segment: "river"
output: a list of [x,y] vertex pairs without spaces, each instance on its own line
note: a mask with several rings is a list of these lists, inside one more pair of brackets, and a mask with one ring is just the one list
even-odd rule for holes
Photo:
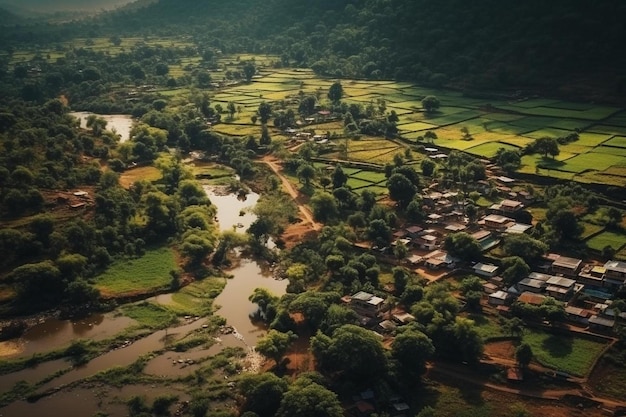
[[104,115],[87,112],[70,112],[69,114],[80,120],[80,128],[86,129],[87,117],[91,115],[95,115],[107,121],[106,130],[114,132],[120,136],[120,142],[124,142],[130,139],[130,132],[133,126],[134,122],[133,118],[129,115]]
[[[225,346],[252,347],[265,332],[266,326],[251,319],[257,307],[247,299],[256,287],[262,287],[279,296],[286,292],[287,281],[273,279],[270,270],[254,260],[242,258],[235,268],[228,271],[231,276],[222,292],[214,301],[219,308],[216,313],[225,318],[228,324],[236,329],[236,333],[217,337],[214,345],[207,348],[199,347],[183,353],[166,350],[149,361],[143,371],[148,374],[175,378],[191,374],[199,367],[198,362],[217,353]],[[45,352],[68,344],[77,337],[99,339],[110,337],[134,322],[128,318],[110,314],[93,316],[80,323],[50,319],[29,330],[22,339],[7,342],[27,347],[19,355]],[[125,366],[134,362],[139,356],[167,348],[166,333],[169,340],[181,338],[191,332],[203,331],[205,319],[191,319],[180,325],[155,332],[125,347],[116,349],[99,356],[83,366],[74,368],[41,386],[38,393],[64,386],[115,366]],[[119,392],[109,387],[99,387],[104,393],[97,393],[93,390],[78,388],[63,390],[32,403],[18,401],[0,409],[0,417],[32,415],[45,416],[70,415],[90,415],[99,409],[95,402],[102,405],[111,416],[123,416],[127,409],[116,406],[116,402],[107,403],[102,400],[109,395],[124,396]],[[250,210],[258,200],[259,196],[251,192],[243,199],[231,194],[224,195],[210,188],[205,188],[211,201],[217,208],[217,218],[221,230],[236,230],[242,233],[256,218]],[[33,384],[60,370],[68,369],[70,365],[65,360],[56,360],[12,374],[4,375],[0,378],[0,389],[3,393],[20,380]],[[171,297],[162,294],[151,301],[167,304]],[[147,388],[139,386],[120,391],[134,394]],[[155,387],[145,394],[152,399],[163,388]],[[194,364],[180,364],[179,360],[193,360]],[[183,390],[181,398],[185,397]]]

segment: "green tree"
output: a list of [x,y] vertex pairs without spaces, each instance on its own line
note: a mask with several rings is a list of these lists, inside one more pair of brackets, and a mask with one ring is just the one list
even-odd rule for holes
[[543,137],[536,140],[532,145],[534,150],[544,155],[544,158],[547,158],[549,154],[553,159],[560,153],[558,143],[556,139],[551,137]]
[[246,398],[241,411],[251,411],[257,414],[261,417],[274,417],[281,403],[284,393],[287,391],[288,385],[286,381],[269,372],[257,374],[245,374],[239,381],[238,386],[239,392]]
[[339,81],[335,81],[330,87],[328,93],[328,97],[330,101],[336,104],[340,102],[343,96],[343,89],[342,85]]
[[381,342],[373,332],[355,325],[347,324],[336,329],[330,338],[319,332],[311,341],[311,349],[317,362],[323,370],[333,373],[336,372],[342,374],[347,380],[364,381],[374,380],[385,374],[387,367],[387,362]]
[[429,113],[433,112],[439,108],[440,104],[439,99],[435,96],[430,95],[425,97],[424,97],[421,102],[423,108],[424,108],[425,112]]
[[249,61],[244,64],[243,69],[244,76],[246,81],[250,82],[253,77],[256,73],[256,67],[252,61]]
[[421,161],[420,166],[421,169],[424,176],[430,177],[433,175],[436,165],[431,159],[427,158],[426,158]]
[[337,165],[331,175],[332,185],[333,183],[333,188],[338,188],[343,187],[347,184],[348,177],[344,172],[341,166]]
[[258,110],[258,112],[259,118],[262,124],[267,124],[271,116],[272,110],[271,105],[265,102],[263,102],[259,105]]
[[426,372],[426,362],[434,356],[435,349],[430,339],[422,332],[411,330],[407,330],[396,336],[391,345],[391,356],[397,363],[398,372],[405,377],[405,380],[414,382]]
[[525,234],[519,234],[515,235],[508,235],[504,237],[503,250],[507,256],[518,256],[528,263],[532,263],[540,258],[548,251],[548,245]]
[[397,201],[404,208],[413,198],[417,192],[416,188],[410,180],[404,175],[399,173],[391,174],[387,182],[387,187],[389,191],[389,196],[392,200]]
[[336,219],[339,214],[337,203],[333,195],[326,192],[315,192],[310,201],[310,203],[313,215],[316,221],[327,222]]
[[504,281],[507,285],[512,285],[517,283],[521,280],[527,277],[531,272],[530,268],[523,258],[516,256],[509,257],[503,258],[501,264],[502,274],[501,274]]
[[302,417],[343,417],[344,415],[342,406],[336,394],[321,385],[320,384],[308,382],[300,384],[296,382],[285,394],[281,402],[280,407],[276,413],[276,417],[291,417],[295,416]]
[[297,337],[294,333],[290,332],[285,333],[274,330],[270,330],[266,335],[257,341],[256,350],[263,355],[275,361],[276,365],[279,366],[281,361],[291,344]]
[[315,178],[316,172],[315,168],[311,165],[307,163],[301,165],[298,169],[296,174],[298,177],[301,183],[304,183],[305,187],[309,187],[311,181]]
[[455,232],[457,233],[452,233],[447,236],[444,242],[444,248],[453,256],[466,261],[479,261],[482,257],[482,248],[476,239],[466,232]]

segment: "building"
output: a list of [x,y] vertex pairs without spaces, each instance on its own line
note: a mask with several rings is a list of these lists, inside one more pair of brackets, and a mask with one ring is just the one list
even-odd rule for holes
[[432,251],[438,247],[440,242],[436,236],[430,234],[426,234],[413,239],[413,244],[418,247],[422,249],[430,250]]
[[582,259],[571,258],[563,256],[559,256],[552,262],[551,269],[554,274],[560,274],[574,277],[577,276],[579,271],[582,264]]
[[491,278],[497,274],[499,267],[495,265],[491,264],[476,263],[472,268],[476,274],[482,276]]
[[503,215],[495,214],[492,214],[485,216],[484,221],[486,227],[500,231],[506,230],[510,225],[516,222],[512,219]]
[[616,261],[613,260],[606,262],[604,266],[605,270],[604,277],[604,286],[618,287],[626,283],[626,262]]
[[604,276],[606,271],[603,266],[595,265],[585,265],[579,273],[578,276],[577,281],[585,285],[588,285],[600,288],[603,286]]
[[565,313],[568,320],[585,325],[587,325],[589,321],[590,311],[580,308],[571,306],[565,306]]
[[480,245],[483,252],[488,250],[498,245],[500,240],[494,237],[490,231],[486,230],[480,230],[471,234],[471,235]]
[[527,233],[531,228],[532,230],[532,225],[525,224],[521,223],[512,223],[514,224],[508,226],[505,230],[504,233],[509,234],[520,234]]
[[440,250],[436,250],[425,255],[425,266],[431,269],[438,269],[442,267],[450,268],[454,268],[459,260],[456,258],[450,255],[445,251]]
[[349,303],[351,308],[360,315],[368,317],[377,317],[381,313],[383,304],[384,304],[384,299],[363,291],[360,291],[352,296]]
[[554,276],[549,278],[546,282],[546,293],[551,296],[558,300],[568,300],[574,294],[576,281],[575,280],[557,276]]
[[541,293],[547,286],[546,281],[538,279],[534,279],[529,277],[527,277],[518,282],[517,285],[518,290],[523,293],[526,292],[537,293]]
[[489,207],[490,211],[506,214],[511,213],[515,213],[522,209],[524,206],[522,202],[515,200],[505,199],[499,203],[494,204]]
[[491,305],[502,305],[506,304],[507,300],[509,299],[509,295],[507,292],[503,291],[497,291],[493,293],[488,295],[488,303]]

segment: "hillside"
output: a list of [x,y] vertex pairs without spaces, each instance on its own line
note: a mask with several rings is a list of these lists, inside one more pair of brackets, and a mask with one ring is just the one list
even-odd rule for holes
[[520,90],[581,100],[622,103],[626,93],[625,60],[620,40],[626,38],[622,23],[626,7],[622,2],[610,1],[593,4],[580,0],[543,2],[536,0],[521,2],[488,0],[477,2],[449,0],[439,2],[394,0],[338,1],[317,0],[303,3],[281,0],[256,1],[242,0],[235,2],[162,0],[135,13],[117,14],[107,24],[137,30],[188,31],[204,42],[233,51],[264,51],[283,55],[285,63],[295,66],[312,66],[318,73],[334,76],[389,78],[414,81],[436,87],[447,86],[468,90],[495,90],[513,94]]

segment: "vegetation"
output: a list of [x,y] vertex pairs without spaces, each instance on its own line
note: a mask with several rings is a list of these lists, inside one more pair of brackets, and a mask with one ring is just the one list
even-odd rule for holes
[[[235,9],[230,3],[162,0],[92,16],[51,21],[4,18],[0,64],[0,309],[3,318],[54,310],[72,318],[116,307],[139,324],[103,342],[77,341],[62,351],[0,364],[4,372],[63,356],[80,365],[105,350],[127,346],[147,332],[213,312],[212,301],[226,284],[210,278],[242,257],[254,256],[288,281],[287,294],[277,296],[262,288],[243,295],[259,307],[253,318],[269,327],[252,352],[222,347],[211,359],[174,359],[172,366],[191,369],[183,376],[157,378],[146,371],[149,361],[170,353],[158,350],[130,365],[107,370],[91,380],[114,386],[140,383],[169,388],[152,400],[133,395],[126,403],[129,415],[231,415],[234,400],[244,416],[341,416],[350,398],[372,390],[381,406],[400,393],[410,404],[411,415],[529,415],[512,401],[500,411],[470,390],[433,372],[440,385],[422,380],[428,361],[473,373],[483,362],[483,345],[490,337],[521,337],[514,360],[529,373],[531,360],[573,375],[585,376],[606,345],[588,338],[523,329],[525,321],[555,325],[566,319],[564,304],[549,296],[538,306],[515,301],[510,310],[515,318],[497,321],[483,301],[483,279],[471,276],[431,283],[403,265],[412,248],[396,238],[411,225],[424,226],[463,269],[487,260],[497,264],[507,287],[519,283],[552,252],[624,260],[625,138],[623,59],[619,61],[624,5],[609,3],[589,9],[580,1],[558,1],[548,7],[523,2],[507,8],[400,0],[351,2],[319,0],[300,5],[282,0],[241,0]],[[204,186],[220,184],[243,199],[250,187],[261,194],[247,233],[221,232]],[[516,194],[531,208],[509,213],[519,223],[534,225],[532,231],[486,242],[473,234],[485,209]],[[203,326],[185,335],[164,334],[163,345],[179,353],[219,343],[220,318],[210,317]],[[82,128],[69,111],[78,109],[104,114],[125,113],[134,119],[128,139],[120,137],[99,114],[88,116]],[[0,399],[3,405],[22,397],[39,398],[41,382],[17,384]],[[434,209],[445,204],[459,224],[441,239]],[[257,352],[277,364],[267,373],[238,375]],[[343,304],[355,293],[381,304],[375,315]],[[392,315],[406,311],[415,319],[410,324],[391,324]],[[14,337],[28,326],[15,320],[1,336]],[[161,292],[171,292],[163,302],[141,300]],[[612,308],[622,311],[624,295],[616,292]],[[289,359],[303,355],[309,345],[305,364],[293,365]],[[371,315],[389,319],[383,332]],[[193,399],[179,403],[179,388]],[[621,352],[606,356],[621,364]]]

